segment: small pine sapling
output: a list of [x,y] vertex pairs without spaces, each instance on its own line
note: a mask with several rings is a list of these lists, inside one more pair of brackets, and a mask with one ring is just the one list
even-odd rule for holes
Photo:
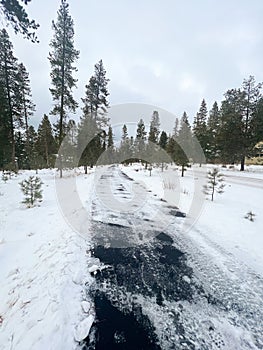
[[152,171],[152,167],[151,164],[148,168],[148,170],[151,177]]
[[245,215],[244,219],[245,218],[253,222],[255,218],[256,214],[251,211],[250,211]]
[[26,180],[25,180],[20,183],[21,189],[25,196],[24,200],[21,202],[27,205],[27,207],[33,207],[36,201],[39,200],[39,202],[42,198],[42,191],[41,187],[43,183],[42,183],[40,178],[36,176],[31,176]]
[[224,179],[222,174],[221,174],[217,168],[213,168],[213,169],[209,171],[207,175],[208,181],[207,185],[204,185],[203,188],[203,192],[208,195],[211,195],[211,199],[213,202],[215,190],[218,194],[222,194],[224,191],[225,184],[223,183]]

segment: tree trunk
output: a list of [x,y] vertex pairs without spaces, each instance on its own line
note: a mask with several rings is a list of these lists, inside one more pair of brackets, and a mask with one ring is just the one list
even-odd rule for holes
[[184,165],[182,165],[181,177],[184,177],[184,173],[185,169]]
[[84,173],[87,174],[87,165],[84,165]]
[[241,158],[240,171],[244,171],[245,167],[245,157],[243,154]]
[[7,90],[8,100],[9,115],[10,121],[10,131],[12,150],[11,155],[11,159],[12,165],[14,169],[13,170],[17,169],[16,168],[15,152],[16,152],[15,142],[14,131],[14,127],[13,112],[11,98],[10,86],[8,74],[7,59],[5,53],[5,81]]
[[[26,135],[26,149],[27,157],[30,158],[29,156],[30,150],[29,139],[29,135],[28,128],[29,130],[28,122],[28,118],[26,105],[25,98],[25,93],[23,89],[23,103],[25,123]],[[28,165],[30,171],[31,169],[31,165],[29,160]]]
[[212,190],[211,199],[213,202],[214,196],[215,187],[216,181],[216,177],[214,174],[212,181]]
[[62,157],[60,153],[59,154],[59,166],[60,178],[62,178]]
[[[62,72],[61,81],[61,91],[60,110],[59,130],[59,146],[60,148],[62,143],[63,137],[63,129],[64,109],[64,98],[65,78],[65,42],[66,38],[65,33],[65,19],[64,17],[63,30],[63,40],[62,59],[62,63],[61,68]],[[59,161],[60,169],[60,178],[62,178],[62,160],[60,155],[60,163]]]
[[48,147],[47,140],[45,137],[45,150],[46,164],[48,168],[49,166],[49,156]]

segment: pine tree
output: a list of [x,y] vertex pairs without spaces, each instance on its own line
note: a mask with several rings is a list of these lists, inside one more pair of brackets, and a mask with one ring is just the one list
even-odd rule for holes
[[219,154],[218,141],[218,137],[220,129],[220,113],[218,105],[216,101],[215,101],[211,110],[209,113],[209,116],[207,122],[207,137],[208,141],[207,150],[207,157],[209,161],[215,161],[217,157],[218,158]]
[[190,155],[193,156],[194,154],[192,144],[192,134],[190,124],[186,112],[184,112],[180,121],[180,127],[177,136],[173,135],[169,137],[166,149],[172,160],[177,164],[181,166],[181,176],[183,177],[187,166],[188,166]]
[[8,35],[5,29],[1,29],[0,32],[0,75],[1,95],[1,99],[6,109],[1,116],[2,120],[1,124],[2,124],[9,129],[5,131],[8,133],[8,140],[10,144],[11,148],[11,152],[10,159],[7,160],[8,164],[10,162],[13,169],[17,167],[15,156],[16,152],[15,147],[15,129],[20,127],[22,124],[22,119],[20,114],[21,108],[21,96],[19,92],[19,86],[17,81],[17,77],[18,67],[17,60],[13,54],[13,48],[12,44],[9,39]]
[[94,75],[90,78],[89,83],[86,87],[85,97],[82,100],[84,104],[84,108],[83,109],[84,115],[89,115],[94,118],[97,124],[98,128],[103,128],[107,125],[108,121],[107,114],[107,110],[109,107],[109,103],[107,99],[109,93],[107,87],[109,81],[106,77],[106,71],[104,68],[102,60],[100,60],[95,66],[95,70]]
[[[193,134],[199,142],[201,147],[203,151],[205,155],[207,151],[207,143],[208,139],[207,138],[207,133],[206,122],[208,111],[207,113],[207,108],[205,100],[203,99],[199,110],[194,119],[193,128]],[[201,166],[202,161],[200,158],[199,162]]]
[[178,136],[179,126],[179,120],[177,117],[175,120],[175,125],[173,130],[173,134],[175,138],[176,137]]
[[149,141],[153,143],[158,143],[158,139],[160,131],[160,122],[159,115],[158,111],[154,111],[152,116],[150,124],[150,128],[148,140]]
[[[72,88],[76,86],[77,80],[73,78],[73,72],[77,70],[73,65],[74,61],[78,58],[79,52],[74,49],[74,42],[73,40],[74,36],[73,21],[69,13],[69,6],[65,0],[61,0],[61,5],[58,14],[57,23],[52,22],[52,27],[54,31],[54,36],[50,44],[52,51],[49,55],[49,59],[51,66],[51,79],[53,87],[50,90],[55,104],[51,114],[59,116],[58,127],[58,145],[60,146],[65,135],[66,122],[67,112],[75,112],[78,103],[74,99],[72,93]],[[62,177],[62,169],[61,158],[60,160],[60,177]],[[62,154],[59,154],[60,159]]]
[[[37,147],[39,146],[38,141],[38,133],[37,133],[32,125],[30,125],[28,129],[28,140],[29,150],[27,154],[27,159],[28,169],[35,169],[37,174],[39,168],[40,169],[46,167],[46,161],[41,153],[40,149]],[[54,166],[54,161],[53,164]]]
[[118,158],[120,162],[127,164],[130,159],[132,156],[131,140],[128,135],[127,125],[126,127],[125,123],[122,128],[121,142],[120,145],[118,154]]
[[159,146],[161,147],[157,149],[158,155],[157,154],[158,164],[160,161],[161,165],[161,169],[163,172],[164,167],[164,163],[169,162],[167,155],[167,153],[162,151],[162,150],[166,150],[167,147],[168,137],[165,131],[162,131],[159,141]]
[[76,146],[77,144],[77,126],[75,120],[71,119],[70,119],[67,124],[66,130],[67,130],[68,139],[70,143],[72,146]]
[[31,176],[27,179],[26,179],[20,183],[21,189],[25,196],[24,200],[21,202],[27,205],[27,207],[33,207],[36,201],[38,200],[42,200],[42,190],[41,188],[43,183],[42,183],[40,178],[36,176]]
[[173,135],[169,135],[167,143],[166,150],[169,155],[170,156],[172,161],[175,162],[176,158],[177,146],[177,144],[175,140],[175,136]]
[[51,124],[47,115],[44,115],[42,120],[38,128],[36,144],[36,149],[38,153],[43,159],[46,167],[54,166],[54,159],[52,159],[52,154],[55,154],[57,150],[56,143],[54,138]]
[[181,175],[183,178],[185,170],[189,163],[189,155],[191,154],[192,150],[192,144],[191,142],[192,138],[192,134],[190,124],[186,112],[184,112],[180,122],[180,128],[178,132],[178,137],[176,138],[175,163],[181,166]]
[[115,157],[115,151],[114,146],[113,133],[112,128],[113,127],[109,126],[107,136],[107,149],[105,153],[104,154],[104,160],[106,164],[110,164],[114,163]]
[[107,148],[113,147],[114,146],[113,135],[112,127],[110,126],[109,125],[108,132],[108,137]]
[[225,186],[223,182],[224,180],[223,176],[216,167],[211,170],[207,172],[209,173],[207,175],[208,181],[207,185],[204,185],[204,193],[208,195],[211,195],[211,199],[213,202],[214,198],[214,195],[215,191],[220,194],[221,194],[224,192],[224,188]]
[[128,134],[127,127],[124,123],[122,130],[122,136],[121,137],[122,141],[126,141],[128,138]]
[[4,166],[10,162],[11,158],[12,148],[10,140],[10,129],[11,131],[10,119],[8,113],[8,103],[4,89],[3,84],[2,86],[0,82],[0,168],[4,168]]
[[85,171],[87,173],[87,164],[91,166],[95,165],[99,157],[106,150],[106,132],[103,128],[108,124],[107,111],[109,104],[106,98],[109,94],[107,90],[107,86],[109,79],[106,78],[106,72],[103,66],[102,60],[100,60],[98,64],[95,65],[95,74],[90,78],[89,83],[86,87],[85,96],[82,100],[84,104],[83,109],[83,114],[81,122],[79,126],[79,140],[82,145],[85,141],[84,135],[87,134],[89,140],[85,146],[80,147],[84,149],[81,159],[81,164],[84,165]]
[[143,160],[143,159],[145,155],[146,146],[145,142],[146,140],[146,136],[145,125],[143,119],[140,119],[137,125],[136,137],[135,142],[135,151],[137,154],[136,158]]
[[218,138],[220,154],[221,161],[224,163],[233,163],[237,161],[241,158],[243,150],[243,120],[245,105],[245,96],[244,92],[239,89],[232,89],[227,91],[224,95],[225,99],[222,101],[220,113],[221,115],[221,120],[219,133]]
[[162,131],[159,142],[160,147],[165,150],[167,146],[168,138],[167,133],[164,131]]
[[261,97],[257,103],[256,107],[253,112],[251,124],[251,128],[253,133],[254,142],[255,144],[261,141],[263,141],[263,97]]
[[102,149],[100,141],[100,137],[99,133],[100,131],[97,126],[95,119],[90,116],[92,115],[83,115],[78,126],[77,145],[77,149],[79,162],[79,166],[84,166],[85,175],[87,172],[87,167],[88,165],[92,167],[94,166],[101,153],[101,149]]
[[26,140],[26,135],[21,132],[22,131],[19,131],[15,132],[16,153],[16,158],[17,164],[19,169],[26,169],[28,164],[27,163],[27,159]]
[[169,135],[167,142],[166,150],[169,155],[170,156],[172,161],[175,162],[177,149],[177,145],[176,141],[175,141],[178,136],[179,126],[179,120],[177,117],[175,120],[175,125],[173,129],[173,133]]
[[245,163],[245,157],[251,153],[257,141],[256,130],[257,126],[259,125],[257,119],[257,112],[261,98],[262,98],[261,92],[262,84],[256,84],[254,77],[250,76],[249,78],[244,80],[241,88],[228,90],[224,95],[225,99],[222,103],[221,112],[221,121],[219,137],[220,149],[222,160],[225,162],[229,162],[233,163],[240,160],[241,165],[240,170],[243,171]]
[[244,80],[242,86],[242,91],[245,97],[245,106],[243,120],[243,133],[241,161],[241,166],[240,170],[244,172],[245,158],[249,153],[254,146],[256,141],[254,135],[253,124],[253,115],[257,108],[258,103],[262,96],[261,93],[262,83],[256,84],[255,78],[251,75],[249,78]]
[[[26,11],[23,7],[18,0],[14,0],[10,1],[2,0],[0,3],[0,15],[2,14],[6,21],[10,23],[16,33],[22,33],[25,37],[33,42],[38,42],[38,40],[35,32],[39,26],[34,20],[30,20]],[[31,0],[22,0],[23,3],[27,4]]]
[[19,92],[21,96],[21,105],[20,109],[21,111],[21,115],[23,119],[23,123],[25,127],[25,132],[26,138],[25,147],[28,148],[28,137],[29,119],[33,114],[35,110],[35,105],[32,101],[32,97],[30,84],[29,75],[23,63],[20,63],[18,67],[17,77],[18,85]]

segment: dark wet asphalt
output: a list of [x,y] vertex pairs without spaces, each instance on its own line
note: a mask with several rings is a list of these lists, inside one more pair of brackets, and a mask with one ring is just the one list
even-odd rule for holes
[[[228,340],[219,328],[221,317],[231,320],[231,324],[238,327],[243,326],[239,317],[243,310],[234,310],[234,305],[240,305],[238,299],[232,301],[231,311],[229,308],[228,297],[220,298],[202,286],[205,281],[198,281],[188,260],[188,254],[175,242],[170,230],[165,231],[155,231],[150,227],[147,241],[136,241],[136,244],[130,244],[134,235],[133,227],[124,226],[120,223],[93,221],[92,226],[94,247],[92,251],[93,257],[99,259],[101,263],[108,266],[94,275],[95,281],[87,292],[94,302],[96,313],[96,320],[91,330],[91,334],[86,340],[84,348],[89,350],[142,349],[198,349],[202,350],[225,349],[262,349],[259,338],[250,340],[245,337],[235,344],[235,338]],[[119,183],[117,190],[125,193],[124,187]],[[110,171],[110,176],[114,178],[114,168]],[[133,181],[124,175],[126,181]],[[188,310],[195,310],[192,314]],[[216,281],[220,276],[215,276]]]

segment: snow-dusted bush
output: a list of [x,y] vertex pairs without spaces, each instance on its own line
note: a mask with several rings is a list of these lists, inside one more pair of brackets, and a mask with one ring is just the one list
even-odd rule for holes
[[208,171],[207,177],[208,179],[207,185],[204,185],[203,190],[205,194],[210,195],[211,195],[211,199],[213,202],[215,190],[218,194],[222,194],[224,191],[225,184],[222,182],[224,181],[223,174],[220,173],[218,168],[213,168],[212,170]]
[[24,200],[21,202],[27,205],[27,207],[33,207],[36,201],[39,200],[39,202],[42,198],[42,190],[41,188],[43,183],[42,183],[40,178],[36,176],[30,176],[29,178],[19,183],[21,187],[21,189],[25,196]]

